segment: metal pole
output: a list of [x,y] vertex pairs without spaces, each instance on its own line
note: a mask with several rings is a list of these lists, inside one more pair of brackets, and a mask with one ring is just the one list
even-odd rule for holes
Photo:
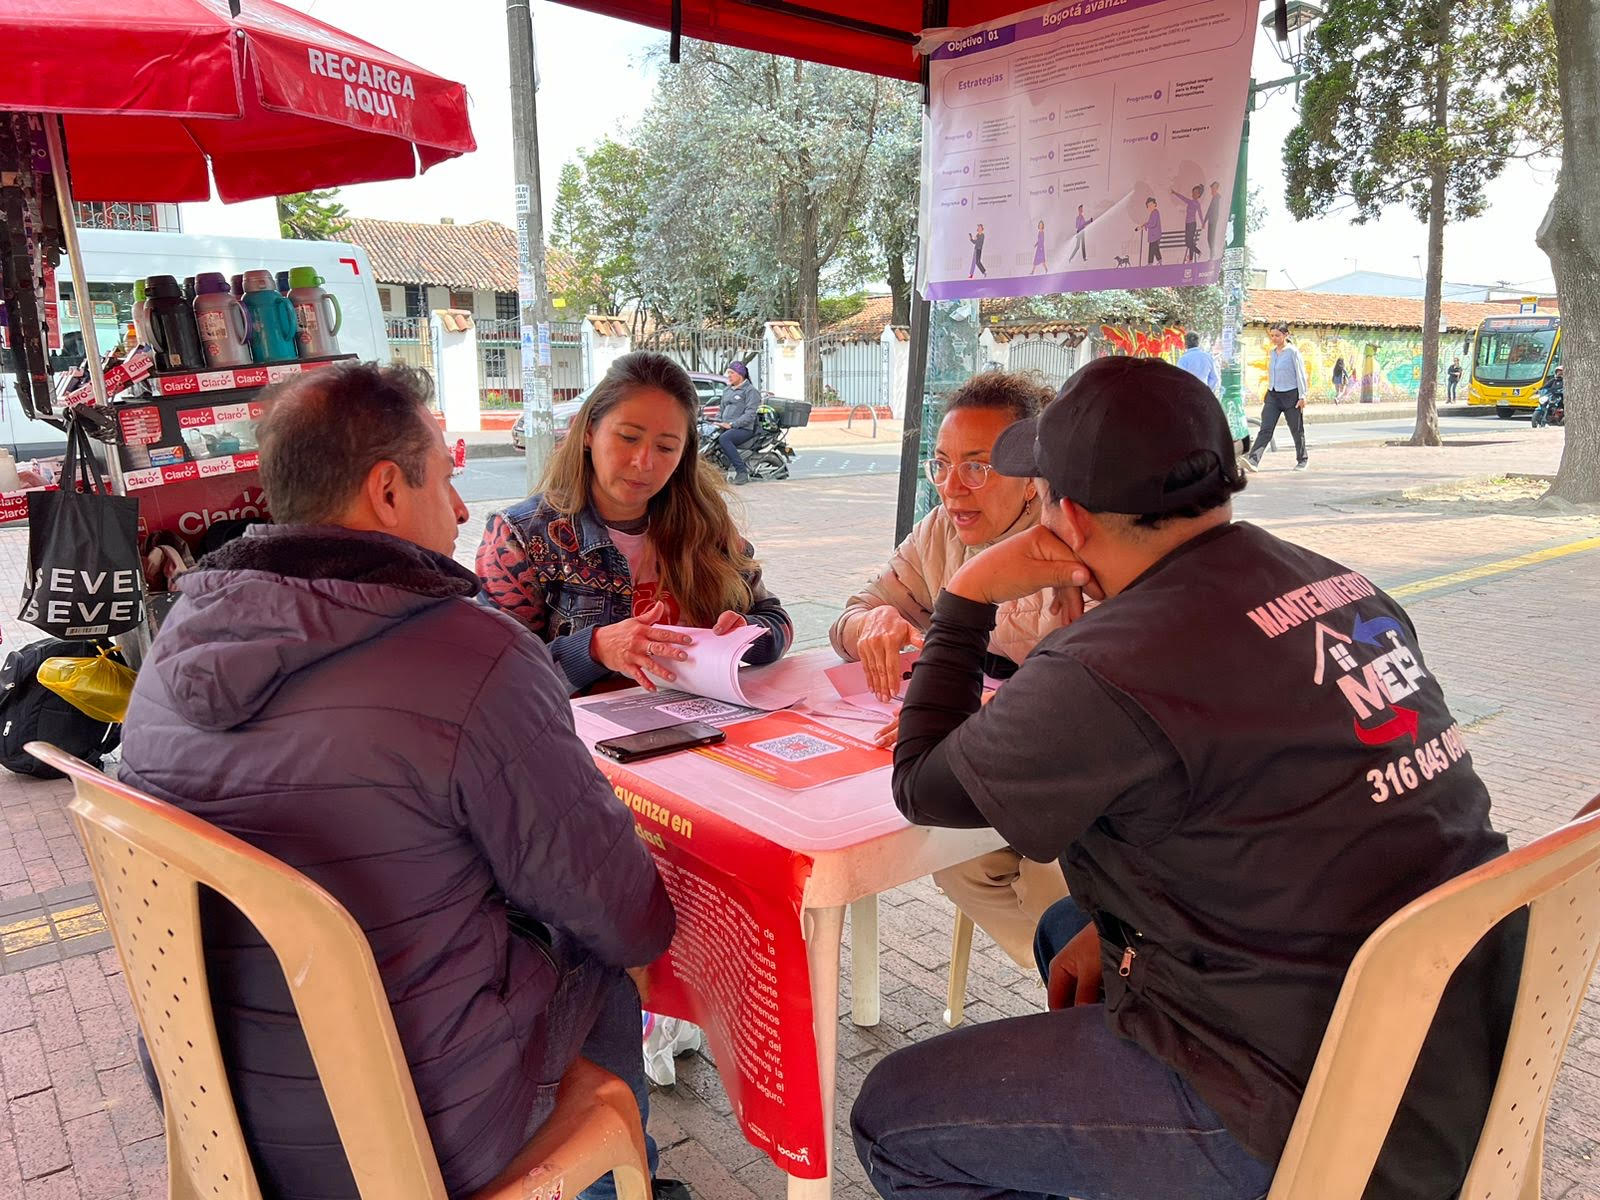
[[[930,304],[916,284],[920,276],[921,260],[926,248],[919,228],[917,243],[917,261],[914,266],[910,314],[909,353],[898,486],[895,534],[896,546],[908,535],[915,521],[916,502],[921,468],[921,443],[929,343]],[[923,0],[923,28],[941,27],[949,20],[949,0]],[[928,64],[924,57],[922,64],[923,106],[925,112],[930,102]]]
[[1253,78],[1248,93],[1233,191],[1230,232],[1225,252],[1223,281],[1225,301],[1222,339],[1221,402],[1236,438],[1248,437],[1243,394],[1243,296],[1246,285],[1248,205],[1248,155],[1251,113],[1255,102],[1256,90]]
[[553,448],[550,315],[544,244],[536,98],[537,84],[530,0],[507,0],[506,8],[510,67],[518,248],[522,384],[528,491],[538,489]]
[[87,362],[87,366],[97,405],[106,405],[107,396],[93,316],[93,305],[90,299],[78,240],[59,117],[53,114],[45,114],[44,122],[52,173],[59,209]]
[[[898,487],[895,532],[895,545],[899,545],[909,533],[914,523],[921,468],[920,460],[929,339],[930,305],[922,293],[914,288],[910,313],[909,354]],[[922,248],[919,242],[919,258]]]

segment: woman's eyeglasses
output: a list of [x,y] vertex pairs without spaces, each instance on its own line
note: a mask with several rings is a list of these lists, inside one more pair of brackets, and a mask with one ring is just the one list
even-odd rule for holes
[[952,473],[961,486],[969,490],[978,490],[986,485],[994,469],[990,463],[970,460],[952,463],[936,459],[925,460],[924,471],[927,478],[935,487],[943,486]]

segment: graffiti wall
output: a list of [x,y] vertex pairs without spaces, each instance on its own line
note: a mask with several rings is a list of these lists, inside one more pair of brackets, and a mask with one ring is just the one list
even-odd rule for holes
[[[1422,336],[1420,330],[1388,330],[1298,326],[1291,335],[1305,362],[1311,402],[1381,402],[1414,401],[1420,388],[1422,363]],[[1244,334],[1244,390],[1247,398],[1260,397],[1266,389],[1269,342],[1265,325],[1247,325]],[[1438,385],[1442,402],[1444,375],[1454,357],[1460,356],[1464,367],[1470,363],[1469,334],[1451,332],[1441,339]],[[1335,395],[1334,370],[1342,358],[1346,377],[1343,391]]]

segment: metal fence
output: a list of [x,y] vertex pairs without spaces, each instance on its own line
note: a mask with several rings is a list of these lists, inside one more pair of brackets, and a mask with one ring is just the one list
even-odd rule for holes
[[1076,371],[1078,364],[1078,351],[1076,347],[1042,337],[1015,337],[1010,341],[1008,364],[1010,371],[1035,375],[1044,385],[1056,390]]
[[[485,408],[520,408],[522,401],[522,365],[520,323],[514,320],[479,320],[477,324],[480,387]],[[560,402],[577,396],[586,386],[580,321],[551,322],[551,383],[553,401]]]
[[821,366],[823,403],[841,405],[852,408],[859,405],[875,406],[884,402],[885,377],[888,366],[884,349],[879,339],[865,339],[850,335],[825,335],[816,339]]
[[434,363],[431,331],[427,318],[415,317],[398,318],[388,317],[386,323],[392,361],[424,370],[432,376]]
[[722,375],[732,361],[742,361],[748,366],[751,381],[759,388],[764,388],[766,379],[764,344],[761,337],[737,329],[710,327],[673,326],[656,329],[635,344],[635,348],[653,350],[667,355],[691,372]]

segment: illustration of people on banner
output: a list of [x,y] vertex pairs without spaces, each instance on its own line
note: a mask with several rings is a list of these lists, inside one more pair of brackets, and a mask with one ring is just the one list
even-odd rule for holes
[[930,48],[929,169],[923,173],[924,237],[930,248],[924,291],[930,299],[1008,296],[1131,287],[1205,285],[1220,278],[1249,75],[1255,5],[1247,0],[1125,0],[1115,5],[1055,3],[1006,20],[948,35]]

